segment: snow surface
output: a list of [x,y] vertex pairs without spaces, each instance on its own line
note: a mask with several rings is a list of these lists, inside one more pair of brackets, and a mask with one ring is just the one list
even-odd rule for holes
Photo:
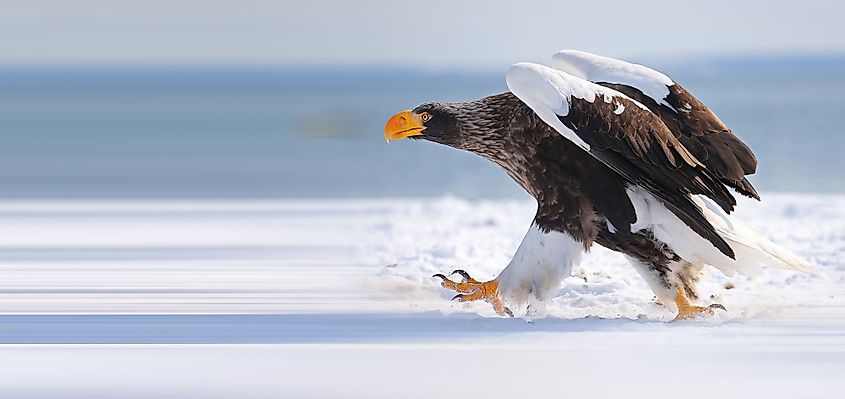
[[480,279],[491,279],[505,267],[530,224],[534,210],[531,201],[468,201],[452,198],[337,201],[141,202],[2,202],[0,211],[0,397],[146,398],[357,397],[373,398],[542,395],[596,397],[839,397],[845,385],[845,261],[845,197],[764,193],[764,203],[740,202],[738,216],[774,240],[819,266],[812,276],[767,268],[758,278],[727,277],[707,268],[700,290],[728,309],[713,318],[670,324],[672,313],[653,301],[651,291],[622,256],[595,246],[548,304],[548,317],[531,322],[497,317],[488,303],[451,303],[451,295],[431,275],[461,267]]

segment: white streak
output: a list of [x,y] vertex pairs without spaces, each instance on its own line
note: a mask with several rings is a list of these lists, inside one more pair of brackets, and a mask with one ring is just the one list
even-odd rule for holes
[[606,221],[607,228],[610,233],[616,233],[617,230],[613,224],[608,220],[609,221]]
[[617,104],[617,108],[614,110],[614,114],[618,115],[625,111],[625,106],[621,104]]

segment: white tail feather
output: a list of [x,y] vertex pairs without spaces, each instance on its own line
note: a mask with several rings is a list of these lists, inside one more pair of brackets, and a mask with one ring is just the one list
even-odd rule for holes
[[772,242],[742,222],[726,213],[706,197],[694,196],[693,200],[699,205],[708,221],[716,228],[717,233],[725,239],[735,251],[737,262],[748,265],[755,264],[759,267],[763,265],[809,273],[814,269],[812,264],[790,251]]
[[643,189],[635,186],[628,186],[628,193],[637,214],[637,222],[631,226],[632,232],[650,228],[658,240],[667,244],[681,257],[694,264],[705,264],[713,266],[729,276],[737,272],[747,275],[758,274],[763,265],[809,273],[814,269],[810,263],[791,252],[773,243],[740,221],[724,212],[721,208],[705,197],[699,196],[692,196],[693,201],[699,206],[707,220],[713,225],[719,235],[723,237],[735,251],[735,260],[725,256],[708,241],[696,233],[664,206],[662,202]]

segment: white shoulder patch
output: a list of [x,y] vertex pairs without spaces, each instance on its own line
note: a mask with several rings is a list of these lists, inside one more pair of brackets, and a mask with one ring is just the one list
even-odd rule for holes
[[675,84],[668,76],[645,66],[585,52],[574,50],[561,50],[553,55],[552,63],[553,67],[592,82],[603,82],[627,85],[638,89],[659,103],[669,105],[665,100],[669,93],[669,88]]
[[[624,98],[641,108],[647,110],[645,106],[629,98],[622,93],[593,83],[568,73],[545,66],[531,63],[519,63],[512,66],[507,75],[507,84],[512,93],[531,108],[540,118],[569,140],[586,150],[590,151],[590,146],[559,120],[558,116],[565,116],[569,114],[571,99],[573,97],[585,100],[593,104],[598,96],[606,103],[611,103],[616,98]],[[615,108],[617,116],[624,110],[623,106]]]

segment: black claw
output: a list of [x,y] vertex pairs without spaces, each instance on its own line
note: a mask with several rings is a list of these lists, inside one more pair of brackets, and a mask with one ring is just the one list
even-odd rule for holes
[[709,305],[709,308],[714,309],[720,309],[724,311],[728,311],[727,310],[723,305],[716,303]]
[[506,308],[505,306],[504,311],[509,317],[513,318],[514,316],[513,312],[507,307]]
[[432,278],[437,277],[441,278],[444,282],[445,281],[449,279],[444,275],[440,273],[439,273],[432,275]]
[[465,271],[461,269],[456,269],[451,272],[450,275],[458,274],[462,276],[465,280],[472,280],[472,277]]
[[453,300],[453,301],[460,298],[464,297],[464,294],[458,294],[454,296],[451,300]]

